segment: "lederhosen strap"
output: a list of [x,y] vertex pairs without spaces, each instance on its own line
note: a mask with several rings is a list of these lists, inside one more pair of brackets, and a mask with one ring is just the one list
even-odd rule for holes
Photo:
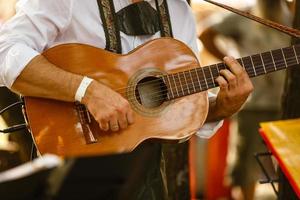
[[164,0],[162,4],[160,5],[159,6],[158,0],[155,0],[156,6],[160,20],[160,23],[161,37],[173,37],[172,27],[171,24],[169,12],[168,7],[167,0]]
[[106,47],[105,49],[112,52],[121,54],[122,52],[121,41],[120,32],[118,28],[117,21],[115,18],[115,9],[114,5],[113,0],[97,0],[100,14],[102,21],[106,39]]

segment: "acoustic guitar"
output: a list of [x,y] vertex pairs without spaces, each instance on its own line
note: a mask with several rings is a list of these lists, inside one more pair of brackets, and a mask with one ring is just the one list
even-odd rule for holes
[[[77,44],[66,44],[57,46],[48,50],[43,54],[50,62],[63,69],[70,72],[90,77],[110,87],[125,97],[129,102],[134,112],[135,118],[135,123],[125,130],[114,133],[101,131],[97,123],[86,109],[84,105],[40,98],[25,97],[25,112],[30,129],[36,145],[41,154],[51,153],[63,156],[78,156],[103,155],[130,152],[144,141],[150,139],[174,141],[179,142],[187,140],[201,128],[204,123],[208,113],[208,103],[207,90],[218,86],[215,80],[219,75],[219,71],[227,67],[223,62],[208,66],[201,67],[196,57],[190,48],[181,42],[171,38],[160,38],[144,44],[126,55],[116,54],[87,45]],[[299,64],[300,46],[296,45],[289,47],[270,51],[237,59],[251,77],[269,73]]]

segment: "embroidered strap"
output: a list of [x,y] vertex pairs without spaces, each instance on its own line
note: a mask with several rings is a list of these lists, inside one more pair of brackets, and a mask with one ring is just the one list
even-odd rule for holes
[[115,10],[113,0],[97,0],[98,5],[100,14],[102,21],[106,39],[106,50],[116,53],[122,54],[121,40],[120,33],[117,23],[117,21],[115,18]]
[[164,37],[173,37],[172,27],[171,24],[169,12],[168,7],[167,0],[164,0],[162,4],[160,5],[159,6],[158,0],[155,0],[156,6],[158,13],[158,15],[160,20],[160,24],[161,36]]

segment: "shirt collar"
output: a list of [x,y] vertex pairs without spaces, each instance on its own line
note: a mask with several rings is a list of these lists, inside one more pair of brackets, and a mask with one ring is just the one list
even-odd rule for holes
[[[150,3],[151,5],[155,5],[155,0],[144,0]],[[158,0],[160,6],[161,3],[162,5],[163,0]]]
[[[131,4],[132,1],[130,0],[115,0],[114,3],[115,1],[115,7],[117,13],[120,9],[121,9]],[[155,0],[145,0],[143,1],[149,2],[152,7],[156,9],[156,7]],[[160,6],[163,2],[163,0],[158,0]]]

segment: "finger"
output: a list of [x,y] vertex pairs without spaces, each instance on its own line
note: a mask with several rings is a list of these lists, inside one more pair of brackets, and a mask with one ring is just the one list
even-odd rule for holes
[[109,123],[106,121],[101,121],[99,125],[101,130],[106,131],[110,130],[109,129]]
[[114,116],[110,119],[109,123],[111,132],[112,131],[115,132],[119,131],[120,128],[117,117],[115,116]]
[[133,111],[131,109],[127,112],[126,116],[127,114],[127,120],[128,124],[133,124],[134,122],[134,118]]
[[235,75],[233,74],[228,70],[221,70],[220,73],[226,80],[229,86],[229,89],[233,89],[236,88],[238,83]]
[[242,75],[244,72],[244,68],[240,65],[236,59],[230,56],[226,56],[228,57],[224,57],[224,61],[225,63],[233,74],[236,75]]
[[225,79],[224,77],[220,76],[217,78],[216,77],[216,82],[217,82],[221,90],[223,90],[227,91],[228,89],[228,83]]
[[119,123],[120,128],[122,129],[126,129],[128,126],[128,124],[126,114],[120,114],[119,117],[118,121]]

